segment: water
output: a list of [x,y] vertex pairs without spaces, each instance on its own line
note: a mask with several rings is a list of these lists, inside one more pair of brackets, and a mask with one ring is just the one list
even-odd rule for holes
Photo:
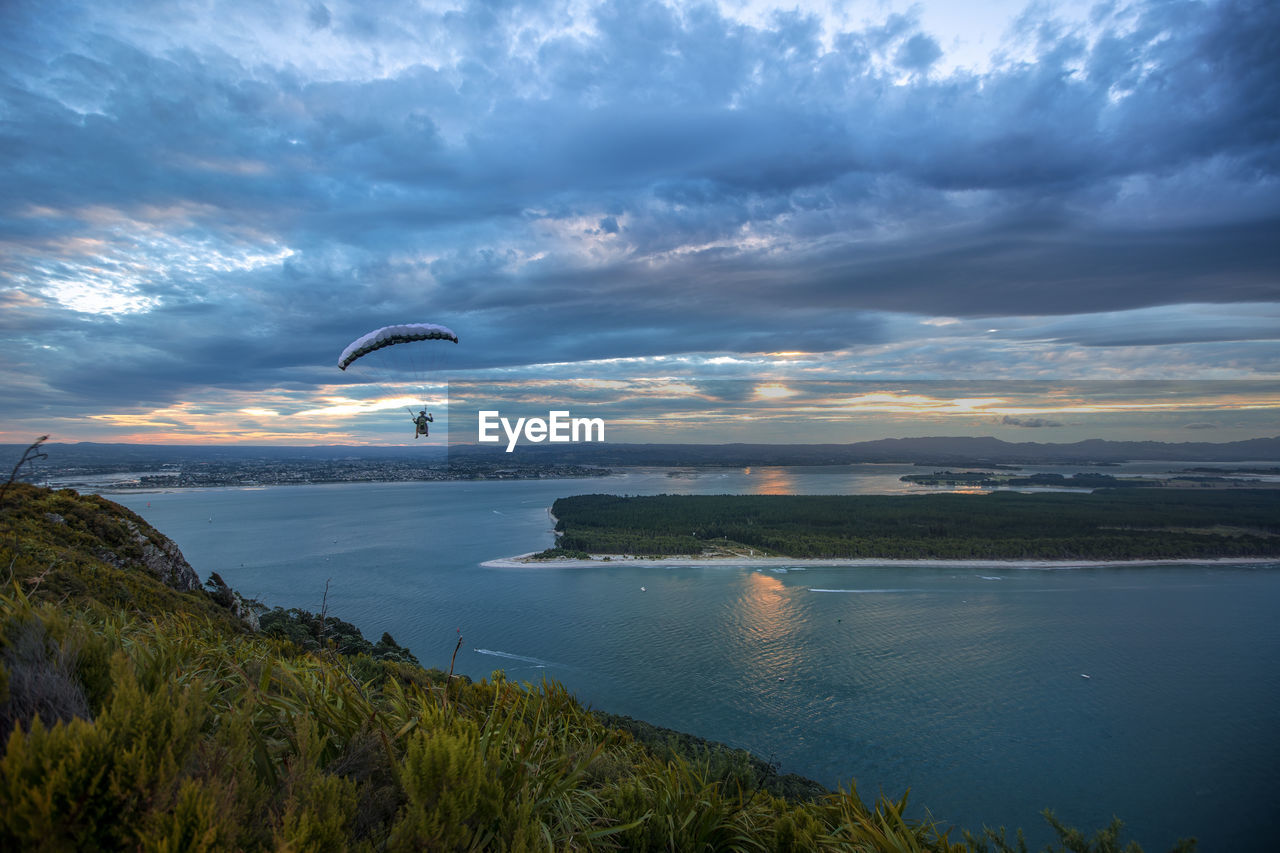
[[499,668],[519,680],[559,679],[590,705],[740,746],[831,786],[856,780],[863,797],[912,789],[912,801],[948,826],[1021,825],[1037,846],[1049,838],[1038,812],[1049,806],[1067,823],[1092,830],[1119,814],[1148,851],[1163,850],[1180,836],[1200,836],[1202,851],[1267,849],[1280,824],[1272,804],[1280,767],[1280,574],[1273,567],[1189,566],[1050,570],[892,567],[757,569],[747,565],[493,569],[481,562],[547,547],[553,540],[547,509],[556,497],[580,493],[737,492],[845,493],[906,491],[896,477],[921,468],[869,465],[832,468],[682,472],[645,470],[606,479],[311,486],[112,495],[176,540],[202,577],[216,570],[234,587],[269,604],[319,610],[328,580],[328,610],[358,625],[373,640],[387,630],[429,665],[446,666],[460,628],[465,641],[456,668],[478,679]]

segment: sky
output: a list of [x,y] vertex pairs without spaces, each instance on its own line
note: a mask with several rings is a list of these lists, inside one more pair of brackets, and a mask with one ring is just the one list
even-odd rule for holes
[[[0,23],[0,441],[114,441],[164,443],[413,443],[404,406],[444,407],[445,383],[465,406],[608,411],[611,440],[849,441],[903,434],[973,434],[1045,442],[1097,437],[1216,442],[1280,434],[1280,4],[1266,0],[1191,2],[691,2],[364,2],[4,0]],[[460,336],[418,386],[370,385],[335,368],[345,344],[380,325],[442,322]]]

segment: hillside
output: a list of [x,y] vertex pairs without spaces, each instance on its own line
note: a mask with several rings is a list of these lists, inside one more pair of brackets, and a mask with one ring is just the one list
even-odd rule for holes
[[[1014,850],[1000,831],[956,841],[930,823],[904,817],[905,799],[865,806],[854,791],[824,795],[742,753],[585,710],[559,684],[515,684],[499,673],[479,683],[419,667],[391,638],[360,646],[337,619],[277,610],[255,631],[253,607],[213,578],[203,586],[174,544],[131,512],[99,497],[15,485],[0,506],[0,734],[8,740],[0,764],[0,849],[63,850],[467,850]],[[1112,826],[1070,850],[1114,850],[1118,826]]]
[[243,600],[234,596],[234,607],[223,606],[211,595],[203,593],[201,581],[176,544],[127,508],[96,495],[81,495],[72,490],[53,491],[16,482],[9,488],[0,512],[0,552],[12,580],[36,600],[57,601],[95,610],[125,610],[147,616],[178,614],[207,618],[229,631],[247,631],[257,628],[257,618]]

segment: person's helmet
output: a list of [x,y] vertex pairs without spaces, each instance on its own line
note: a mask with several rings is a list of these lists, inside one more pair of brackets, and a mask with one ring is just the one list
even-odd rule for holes
[[426,410],[424,409],[422,410],[420,410],[420,414],[426,414]]

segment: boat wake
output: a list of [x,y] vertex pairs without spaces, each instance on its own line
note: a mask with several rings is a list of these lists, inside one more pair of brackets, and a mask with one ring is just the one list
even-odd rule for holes
[[555,663],[532,657],[494,650],[475,648],[472,650],[479,654],[523,662],[531,665],[537,668],[556,667],[561,665]]
[[859,594],[892,593],[917,592],[921,590],[906,588],[881,588],[859,589],[837,589],[809,588],[809,591],[815,593],[842,593]]

